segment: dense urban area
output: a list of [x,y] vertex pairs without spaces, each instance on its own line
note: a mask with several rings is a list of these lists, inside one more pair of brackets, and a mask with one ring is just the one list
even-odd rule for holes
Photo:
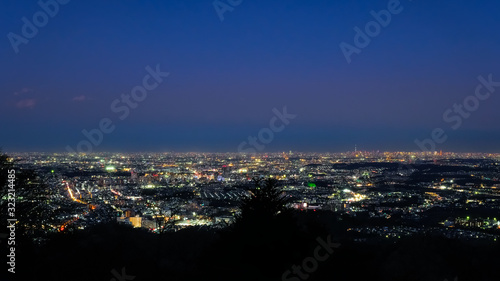
[[41,177],[47,191],[47,203],[51,210],[40,226],[48,232],[82,229],[104,221],[112,220],[157,232],[168,226],[175,230],[187,227],[222,227],[232,222],[240,199],[248,196],[255,177],[273,178],[277,180],[285,195],[290,198],[289,206],[303,212],[326,210],[352,217],[365,218],[378,223],[346,229],[360,239],[368,239],[372,237],[399,238],[426,231],[464,239],[497,239],[500,234],[500,202],[499,155],[491,154],[353,152],[336,154],[304,153],[281,153],[254,155],[191,153],[101,153],[81,155],[34,153],[12,154],[20,168],[33,170]]

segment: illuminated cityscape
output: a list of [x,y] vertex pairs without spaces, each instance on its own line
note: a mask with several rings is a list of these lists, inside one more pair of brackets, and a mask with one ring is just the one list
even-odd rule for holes
[[160,0],[85,0],[3,0],[0,51],[0,254],[3,260],[0,281],[162,281],[321,281],[352,280],[375,281],[500,281],[500,109],[500,35],[500,0],[465,1],[399,0],[368,1]]
[[[342,153],[305,153],[293,151],[255,154],[233,153],[101,153],[13,153],[1,159],[3,173],[11,171],[6,177],[9,193],[3,197],[3,206],[16,193],[16,209],[10,208],[8,214],[16,215],[16,221],[8,227],[11,232],[9,242],[23,250],[12,248],[9,255],[11,268],[33,266],[35,271],[21,271],[22,278],[37,276],[60,276],[51,270],[58,269],[66,275],[89,265],[94,270],[84,270],[79,280],[111,274],[126,279],[141,275],[144,281],[168,275],[176,280],[215,279],[229,280],[240,274],[241,270],[258,266],[263,271],[252,271],[246,280],[259,276],[281,276],[282,280],[304,279],[309,272],[321,280],[333,276],[349,277],[357,266],[378,270],[376,280],[389,277],[396,281],[398,276],[416,266],[423,268],[434,265],[440,265],[428,273],[420,270],[410,275],[431,275],[435,280],[457,276],[475,276],[478,269],[493,277],[496,260],[493,256],[500,242],[500,154],[480,153],[359,151],[356,146],[354,151]],[[318,242],[313,257],[309,255],[312,241]],[[209,269],[229,265],[233,268],[213,271]],[[481,265],[466,265],[481,257]],[[116,268],[115,263],[124,264],[121,274]],[[324,269],[314,271],[325,260]],[[283,261],[283,265],[275,265],[270,261]],[[319,254],[323,248],[327,256]]]
[[383,219],[386,224],[348,229],[364,239],[376,236],[395,239],[427,231],[464,239],[490,239],[496,241],[500,232],[500,187],[499,168],[500,154],[369,152],[357,151],[333,154],[287,152],[253,155],[222,153],[97,153],[93,154],[43,153],[21,153],[12,155],[20,167],[38,172],[52,191],[52,195],[47,199],[54,213],[43,226],[44,231],[64,231],[68,228],[81,229],[106,221],[113,220],[159,233],[157,218],[175,220],[174,229],[189,227],[221,227],[221,222],[230,223],[237,212],[240,199],[248,196],[255,177],[275,178],[291,200],[289,206],[303,212],[329,211],[348,216],[369,219]]

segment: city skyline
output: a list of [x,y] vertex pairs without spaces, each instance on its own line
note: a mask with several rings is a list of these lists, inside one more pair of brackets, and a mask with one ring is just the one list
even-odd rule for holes
[[[174,280],[236,280],[243,270],[263,277],[238,278],[244,280],[261,280],[265,278],[287,281],[308,275],[321,281],[330,278],[362,280],[400,280],[401,273],[421,277],[415,280],[450,280],[450,276],[466,280],[498,280],[497,255],[500,239],[499,201],[500,175],[499,170],[500,154],[371,152],[353,151],[346,153],[305,153],[295,152],[260,154],[226,153],[0,153],[0,181],[6,183],[3,190],[2,207],[15,203],[3,217],[7,219],[9,232],[0,237],[12,245],[6,249],[8,272],[21,280],[32,280],[38,276],[54,280],[62,280],[78,271],[77,280],[135,279],[152,280],[167,276]],[[221,265],[227,269],[209,270]],[[484,275],[477,279],[478,272]]]

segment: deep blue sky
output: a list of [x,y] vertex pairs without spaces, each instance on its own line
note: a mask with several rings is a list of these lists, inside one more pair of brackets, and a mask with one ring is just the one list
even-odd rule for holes
[[[273,116],[272,109],[287,106],[288,112],[299,115],[265,147],[265,151],[299,150],[304,151],[351,151],[356,143],[362,150],[419,150],[413,140],[427,138],[435,127],[442,127],[448,135],[448,140],[436,148],[446,151],[479,151],[500,152],[500,87],[455,131],[441,117],[445,111],[474,93],[480,75],[500,81],[500,2],[495,0],[475,1],[400,0],[403,12],[392,16],[391,22],[348,64],[339,47],[340,42],[353,43],[355,25],[363,28],[372,18],[369,12],[387,8],[388,1],[281,1],[245,0],[231,12],[226,12],[221,22],[210,0],[156,1],[139,0],[70,1],[26,44],[20,44],[18,55],[14,51],[7,36],[11,32],[21,35],[22,17],[30,19],[41,9],[37,1],[2,0],[0,4],[1,17],[0,34],[0,90],[3,98],[0,104],[0,146],[7,151],[64,151],[67,144],[73,147],[84,138],[81,131],[97,128],[101,118],[110,117],[116,126],[115,132],[106,135],[95,151],[236,151],[239,144],[266,127]],[[171,75],[122,121],[110,108],[111,102],[141,83],[147,73],[144,67],[158,65]]]

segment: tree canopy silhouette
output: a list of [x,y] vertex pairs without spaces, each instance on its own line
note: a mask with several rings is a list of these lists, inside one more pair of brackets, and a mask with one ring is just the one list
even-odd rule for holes
[[277,185],[277,180],[270,178],[268,179],[254,179],[255,184],[255,188],[250,191],[250,196],[246,198],[242,199],[240,206],[240,213],[236,215],[235,227],[244,226],[254,226],[257,224],[261,225],[270,223],[279,217],[289,215],[291,214],[291,210],[287,206],[289,199],[283,193],[281,189]]

